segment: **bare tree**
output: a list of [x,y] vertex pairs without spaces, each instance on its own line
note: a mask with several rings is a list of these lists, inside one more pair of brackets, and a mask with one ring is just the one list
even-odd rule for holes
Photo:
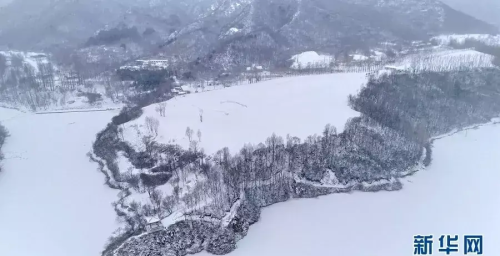
[[163,102],[157,105],[155,109],[160,116],[165,117],[166,115],[166,104],[167,103]]
[[160,213],[162,207],[163,197],[163,192],[157,189],[149,189],[148,192],[149,197],[156,213]]
[[158,136],[159,124],[159,120],[153,117],[146,117],[146,119],[145,121],[147,129],[151,135],[156,136],[154,137]]
[[122,126],[118,127],[118,131],[117,129],[119,135],[123,141],[125,140],[124,137],[124,130]]
[[201,138],[202,134],[200,130],[198,130],[197,133],[198,141],[201,142]]
[[175,206],[175,200],[174,196],[165,196],[167,197],[163,198],[160,211],[160,218],[164,218],[167,217],[172,214]]
[[2,79],[4,74],[7,69],[7,60],[5,56],[1,54],[0,55],[0,80],[4,80]]
[[193,131],[191,128],[187,127],[185,134],[187,138],[188,137],[189,142],[190,142],[192,141]]

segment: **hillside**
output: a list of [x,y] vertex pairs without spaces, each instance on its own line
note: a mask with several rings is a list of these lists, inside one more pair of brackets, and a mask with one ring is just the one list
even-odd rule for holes
[[[474,31],[482,31],[486,33],[494,33],[498,30],[492,26],[456,11],[437,1],[430,0],[426,1],[366,1],[344,0],[328,1],[324,0],[304,1],[282,0],[273,1],[249,0],[240,2],[235,9],[232,1],[228,1],[209,16],[171,35],[171,41],[162,49],[171,54],[181,54],[194,61],[190,69],[207,68],[229,69],[236,66],[270,62],[274,65],[281,65],[290,55],[310,49],[336,54],[342,52],[360,50],[366,51],[382,42],[391,41],[402,42],[423,39],[443,33],[468,33]],[[197,38],[201,38],[205,42],[200,44]]]
[[206,9],[209,5],[204,4],[204,0],[175,1],[133,0],[88,0],[82,1],[60,0],[16,0],[0,9],[0,45],[11,45],[15,48],[27,50],[41,50],[54,47],[83,46],[88,39],[99,31],[115,27],[121,24],[125,24],[129,26],[136,26],[142,33],[147,28],[152,28],[163,34],[167,33],[171,30],[188,23],[202,11]]
[[[159,1],[148,0],[138,1],[106,1],[100,0],[78,1],[39,1],[32,3],[28,0],[18,0],[0,10],[0,44],[21,49],[37,49],[60,51],[64,48],[78,49],[81,55],[96,56],[108,64],[107,55],[119,63],[145,56],[177,56],[190,65],[181,67],[193,71],[219,70],[238,68],[256,63],[277,66],[285,65],[289,57],[300,52],[312,50],[334,54],[350,51],[366,51],[380,43],[390,41],[402,42],[423,39],[443,33],[496,33],[499,29],[452,9],[436,0],[416,1],[389,0],[385,1],[333,0],[315,0],[311,1],[291,0],[213,0]],[[135,31],[132,35],[124,31]]]
[[90,76],[78,69],[70,66],[60,65],[49,54],[37,52],[0,51],[0,106],[36,112],[45,111],[120,108],[126,99],[125,89],[129,90],[121,83],[112,81],[101,76]]

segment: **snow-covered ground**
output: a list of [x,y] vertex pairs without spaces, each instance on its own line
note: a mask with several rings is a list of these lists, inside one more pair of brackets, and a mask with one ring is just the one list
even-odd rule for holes
[[[251,228],[247,236],[237,244],[237,249],[229,256],[274,256],[278,255],[295,256],[311,255],[318,256],[338,255],[347,256],[399,256],[414,255],[414,246],[413,241],[415,235],[434,235],[433,254],[441,254],[438,240],[441,235],[456,235],[460,236],[459,251],[450,255],[463,255],[463,235],[483,235],[483,256],[496,256],[500,250],[500,205],[498,155],[500,151],[500,125],[488,125],[475,130],[464,131],[436,141],[433,151],[433,162],[429,168],[405,179],[403,191],[392,192],[341,194],[328,195],[317,199],[302,199],[274,205],[263,210],[260,221]],[[204,251],[200,256],[209,256]]]
[[287,134],[304,139],[313,134],[321,134],[326,124],[334,125],[338,131],[342,131],[347,120],[359,115],[347,105],[348,95],[357,93],[366,81],[365,73],[348,73],[344,74],[334,74],[283,78],[252,84],[237,86],[219,90],[181,96],[166,102],[166,117],[162,117],[155,111],[157,104],[145,108],[145,113],[138,119],[124,125],[124,138],[136,146],[141,146],[141,139],[147,132],[145,121],[146,117],[153,117],[159,120],[159,134],[156,140],[164,143],[172,141],[186,148],[190,145],[186,133],[187,126],[193,130],[192,140],[199,140],[197,134],[199,129],[201,135],[200,146],[209,154],[214,153],[226,146],[233,152],[238,151],[247,143],[257,144],[262,143],[274,133],[285,138]]
[[45,256],[96,256],[100,254],[107,239],[118,226],[115,222],[116,216],[111,203],[116,200],[118,191],[112,190],[105,185],[103,175],[97,171],[97,165],[89,161],[86,155],[90,150],[97,132],[104,128],[117,111],[42,115],[27,114],[12,110],[0,108],[0,123],[6,127],[10,134],[3,149],[6,158],[3,163],[3,171],[0,175],[0,255],[11,256],[26,256],[30,255]]

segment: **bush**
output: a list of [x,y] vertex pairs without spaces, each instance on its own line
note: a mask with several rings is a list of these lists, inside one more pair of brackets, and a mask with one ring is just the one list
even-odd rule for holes
[[117,126],[129,122],[138,118],[142,115],[143,111],[142,108],[138,107],[126,107],[121,110],[120,114],[112,118],[112,123]]
[[82,92],[77,95],[79,96],[83,96],[87,98],[89,104],[95,104],[97,102],[102,101],[102,95],[98,93]]
[[[5,141],[8,136],[8,133],[5,127],[3,127],[0,123],[0,161],[3,160],[4,157],[2,151],[2,146],[4,145]],[[1,166],[0,164],[0,171],[2,171]]]
[[232,251],[236,248],[236,244],[235,235],[230,229],[225,228],[223,229],[219,229],[211,238],[206,248],[207,252],[211,253],[215,255],[222,255],[227,254]]
[[140,180],[141,178],[143,184],[147,187],[155,187],[160,186],[165,184],[169,181],[172,176],[172,174],[167,174],[163,173],[151,175],[143,173],[140,174]]

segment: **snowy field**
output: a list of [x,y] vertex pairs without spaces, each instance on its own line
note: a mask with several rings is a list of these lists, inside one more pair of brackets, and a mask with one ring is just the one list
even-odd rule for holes
[[6,158],[2,164],[4,168],[0,176],[0,255],[11,256],[98,256],[102,250],[107,239],[118,226],[115,222],[116,216],[111,203],[116,200],[118,191],[111,190],[104,183],[104,177],[97,169],[97,165],[89,161],[86,155],[90,150],[96,134],[104,127],[117,112],[105,112],[33,115],[0,108],[0,122],[7,128],[11,135],[7,140],[3,150]]
[[[407,256],[414,255],[413,235],[434,235],[433,255],[447,255],[439,251],[439,235],[460,235],[459,252],[450,255],[463,255],[463,235],[483,235],[483,256],[496,256],[500,250],[500,197],[498,190],[498,181],[500,177],[498,158],[500,151],[500,124],[459,133],[435,142],[432,166],[405,180],[403,191],[392,192],[341,194],[330,195],[314,199],[301,199],[275,205],[264,209],[260,221],[250,229],[247,237],[238,243],[237,248],[230,256],[306,256],[329,256],[333,255],[350,256]],[[206,256],[211,254],[204,252],[199,255]]]
[[148,133],[144,123],[147,117],[153,117],[159,120],[159,134],[156,140],[164,143],[172,141],[184,147],[189,147],[189,140],[185,133],[188,126],[194,131],[192,139],[197,140],[197,130],[201,132],[200,146],[209,154],[213,153],[227,146],[231,152],[237,152],[247,143],[257,144],[262,143],[274,133],[285,138],[287,134],[304,139],[313,134],[320,134],[328,123],[335,126],[338,131],[342,131],[347,120],[359,115],[347,105],[348,95],[357,93],[366,81],[365,73],[352,73],[350,74],[334,74],[284,78],[253,84],[232,87],[222,90],[212,91],[178,97],[166,102],[166,117],[161,117],[155,110],[157,105],[147,107],[144,114],[138,119],[124,125],[124,138],[136,146],[142,145],[141,138]]

